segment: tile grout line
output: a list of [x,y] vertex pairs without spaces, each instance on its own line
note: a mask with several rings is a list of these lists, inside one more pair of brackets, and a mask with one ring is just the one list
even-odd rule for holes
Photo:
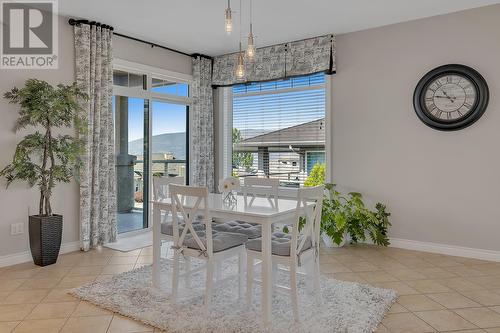
[[115,314],[116,313],[112,312],[112,317],[110,321],[106,330],[106,333],[108,333],[110,329],[110,328],[115,316]]
[[[452,310],[446,308],[444,311],[449,311],[455,314],[466,321],[468,323],[469,323],[475,327],[471,329],[478,329],[483,330],[483,329],[477,326],[461,316]],[[411,313],[413,314],[418,318],[427,324],[438,332],[450,332],[449,330],[447,331],[441,331],[436,328],[432,325],[424,320],[423,318],[419,317],[416,313],[412,312]],[[456,330],[451,330],[453,331],[457,331],[459,332],[464,329],[460,329]],[[434,310],[437,311],[442,311],[444,310]],[[422,312],[426,312],[424,311],[419,311]]]
[[60,333],[66,325],[69,320],[73,314],[74,312],[75,314],[76,310],[78,307],[82,302],[80,299],[77,305],[66,319],[64,323],[59,330]]

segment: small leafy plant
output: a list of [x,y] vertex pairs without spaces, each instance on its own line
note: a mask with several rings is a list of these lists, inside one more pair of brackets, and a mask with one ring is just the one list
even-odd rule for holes
[[84,126],[83,108],[79,105],[79,100],[88,98],[75,83],[68,85],[59,84],[55,87],[44,81],[29,78],[22,89],[15,88],[4,94],[4,98],[8,99],[10,103],[20,105],[19,117],[15,126],[16,132],[29,127],[35,128],[35,132],[25,136],[17,145],[12,163],[0,171],[0,176],[6,177],[8,187],[13,181],[18,180],[26,181],[31,187],[37,185],[40,191],[39,210],[39,216],[52,216],[52,209],[50,201],[53,188],[60,182],[70,182],[80,163],[78,158],[83,150],[83,140],[71,135],[55,135],[53,129],[63,127],[74,127],[78,133],[82,133]]
[[353,243],[366,240],[367,233],[375,245],[387,246],[390,244],[387,233],[390,225],[389,219],[390,213],[386,212],[386,206],[380,203],[377,203],[374,211],[367,208],[362,199],[362,194],[355,192],[351,192],[344,196],[335,188],[335,184],[325,184],[326,193],[323,204],[321,227],[322,232],[329,236],[333,240],[335,244],[340,245],[343,241],[345,236],[349,235]]
[[325,183],[326,165],[322,163],[316,163],[313,167],[309,175],[305,181],[304,184],[305,187],[312,187],[322,185]]

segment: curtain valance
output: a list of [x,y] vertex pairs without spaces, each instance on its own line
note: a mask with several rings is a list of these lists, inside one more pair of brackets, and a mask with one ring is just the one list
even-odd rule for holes
[[238,57],[238,53],[227,54],[215,57],[213,61],[213,67],[212,84],[215,86],[226,86],[248,82],[254,82],[274,80],[284,78],[321,72],[331,73],[335,72],[335,36],[331,35],[317,37],[256,49],[255,60],[245,63],[246,68],[244,80],[238,80],[235,76]]

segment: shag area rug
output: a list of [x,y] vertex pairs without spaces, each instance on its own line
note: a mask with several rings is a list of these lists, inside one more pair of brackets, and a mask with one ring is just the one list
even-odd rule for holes
[[[321,277],[322,304],[318,305],[313,294],[308,292],[304,282],[305,276],[299,275],[299,299],[300,323],[294,323],[290,298],[289,294],[275,291],[273,297],[272,325],[264,329],[261,325],[260,304],[260,285],[254,284],[252,308],[248,309],[244,298],[238,299],[238,282],[237,277],[226,279],[214,288],[211,310],[208,314],[203,309],[205,269],[193,274],[190,289],[183,286],[181,277],[180,292],[177,302],[173,304],[170,298],[170,279],[172,272],[172,265],[170,261],[164,260],[161,265],[162,282],[160,290],[153,288],[151,282],[152,266],[146,266],[114,276],[106,280],[96,281],[74,289],[70,293],[79,298],[109,310],[172,333],[196,333],[203,332],[224,333],[243,333],[266,332],[272,333],[307,332],[363,333],[374,332],[378,325],[397,297],[394,290],[376,288],[368,285],[325,278]],[[228,260],[224,265],[223,273],[226,277],[237,269],[237,262]],[[290,275],[286,272],[280,271],[277,284],[288,285]],[[256,276],[260,277],[260,270],[256,267]]]

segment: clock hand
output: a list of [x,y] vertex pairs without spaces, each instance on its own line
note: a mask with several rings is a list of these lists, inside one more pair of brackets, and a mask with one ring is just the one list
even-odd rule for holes
[[443,90],[443,94],[453,103],[454,103],[454,100],[446,93],[447,92]]

